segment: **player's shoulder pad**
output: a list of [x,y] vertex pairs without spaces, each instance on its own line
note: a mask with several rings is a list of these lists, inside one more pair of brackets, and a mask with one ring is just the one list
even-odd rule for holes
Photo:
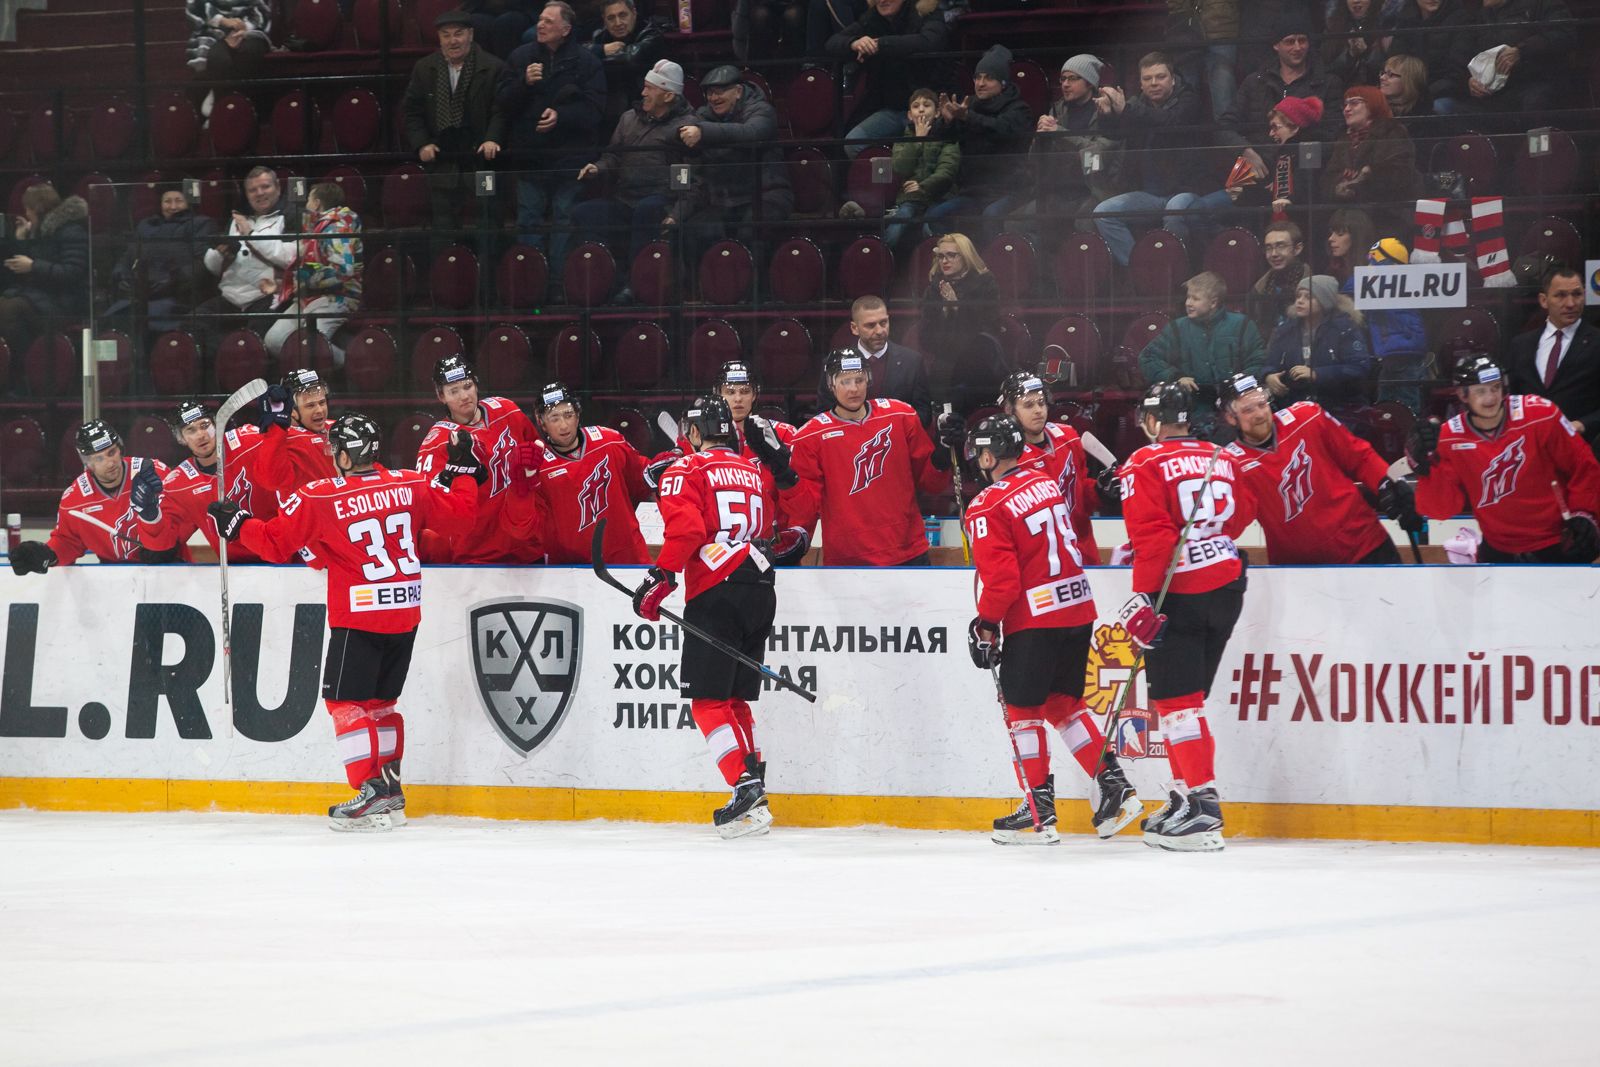
[[1076,430],[1068,425],[1054,421],[1047,421],[1044,426],[1047,438],[1069,444],[1080,437]]
[[61,495],[61,500],[66,501],[73,496],[88,496],[92,491],[90,474],[85,470],[64,489]]
[[437,420],[430,429],[419,446],[419,450],[434,447],[436,443],[442,439],[446,439],[453,433],[460,428],[458,424],[450,420]]
[[1558,416],[1560,412],[1556,405],[1547,398],[1530,394],[1515,394],[1507,397],[1509,419],[1514,422],[1521,421],[1532,422]]
[[820,412],[802,425],[797,431],[796,437],[808,436],[835,424],[837,420],[827,412]]
[[514,402],[505,397],[492,396],[480,398],[480,404],[489,412],[500,415],[506,415],[521,409]]
[[598,426],[585,426],[581,430],[589,440],[596,443],[600,443],[609,440],[625,440],[620,432],[610,427]]
[[1447,434],[1459,436],[1466,436],[1465,414],[1458,414],[1446,420],[1441,426],[1441,435]]
[[1286,427],[1292,425],[1298,421],[1308,421],[1323,413],[1323,409],[1315,403],[1310,401],[1299,401],[1275,413],[1274,418],[1279,424]]
[[1246,451],[1237,440],[1226,445],[1223,449],[1224,452],[1238,459],[1243,459],[1247,457]]

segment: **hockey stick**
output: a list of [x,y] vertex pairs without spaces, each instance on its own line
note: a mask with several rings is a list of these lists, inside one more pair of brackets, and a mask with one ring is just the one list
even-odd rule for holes
[[693,451],[686,439],[681,435],[679,422],[668,411],[660,411],[657,416],[656,423],[657,427],[668,439],[673,445],[686,453]]
[[[797,685],[731,645],[695,626],[686,622],[678,615],[663,608],[660,612],[661,617],[676,624],[686,632],[747,667],[757,671],[781,688],[790,690],[813,704],[816,700],[815,694]],[[603,543],[606,518],[596,520],[596,527],[591,543],[591,559],[594,572],[601,580],[631,598],[635,591],[611,575],[603,559]]]
[[[216,446],[217,494],[218,503],[226,500],[225,460],[227,425],[240,410],[254,402],[267,392],[267,383],[259,378],[246,383],[227,398],[219,408],[214,419]],[[223,706],[228,736],[232,736],[234,727],[232,709],[231,684],[231,642],[230,591],[228,565],[228,541],[218,530],[218,550],[221,606]]]
[[[963,479],[961,471],[960,460],[955,447],[951,446],[949,450],[951,458],[954,494],[958,509],[958,520],[962,543],[964,564],[971,564],[972,560],[970,543],[965,525],[965,511],[966,505],[963,495]],[[952,403],[946,402],[943,406],[943,412],[947,414],[952,413]]]
[[1080,438],[1087,452],[1109,469],[1115,470],[1117,466],[1117,459],[1092,432],[1085,431]]

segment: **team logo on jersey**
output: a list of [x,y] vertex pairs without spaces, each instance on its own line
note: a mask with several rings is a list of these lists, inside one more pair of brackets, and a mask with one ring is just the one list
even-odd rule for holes
[[855,472],[851,495],[866,489],[883,474],[887,458],[893,446],[892,424],[885,426],[863,445],[855,457],[854,466]]
[[137,515],[129,508],[117,521],[112,533],[112,540],[115,558],[125,560],[134,560],[142,547],[139,535],[138,520]]
[[1488,464],[1482,475],[1481,496],[1476,506],[1480,508],[1492,505],[1507,497],[1515,491],[1518,479],[1526,463],[1525,438],[1518,437]]
[[610,456],[608,455],[601,459],[585,480],[578,494],[580,509],[580,530],[586,530],[605,514],[607,506],[612,477],[609,464]]
[[490,497],[498,495],[508,487],[511,481],[511,470],[512,456],[517,447],[517,442],[511,433],[509,427],[503,427],[493,446],[489,467],[489,475]]
[[1070,514],[1076,511],[1077,507],[1078,478],[1074,460],[1068,450],[1065,462],[1058,479],[1058,487]]
[[1309,501],[1314,491],[1312,476],[1312,460],[1307,451],[1305,440],[1301,441],[1285,467],[1278,487],[1285,511],[1285,521],[1291,521],[1299,515]]
[[227,499],[236,503],[248,504],[253,490],[253,485],[249,478],[246,470],[240,470],[231,480],[226,492]]
[[1111,711],[1121,705],[1117,727],[1111,739],[1116,754],[1121,758],[1165,757],[1165,746],[1158,736],[1156,715],[1152,712],[1137,706],[1140,697],[1136,664],[1138,660],[1137,650],[1120,621],[1096,626],[1086,667],[1085,702],[1091,712],[1102,717],[1108,726]]
[[578,680],[582,634],[582,608],[566,601],[513,598],[474,605],[468,613],[473,644],[473,667],[482,704],[501,737],[522,755],[529,755],[552,736],[563,721]]

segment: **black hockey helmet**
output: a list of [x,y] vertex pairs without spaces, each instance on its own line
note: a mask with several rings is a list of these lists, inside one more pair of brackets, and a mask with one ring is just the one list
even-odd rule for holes
[[1504,384],[1505,379],[1503,370],[1491,356],[1483,352],[1472,352],[1461,356],[1453,368],[1452,379],[1457,386],[1465,387],[1481,384]]
[[870,375],[870,365],[858,348],[838,348],[830,351],[825,358],[824,367],[825,378],[830,381],[839,373],[861,371]]
[[719,396],[704,396],[693,401],[686,410],[681,426],[685,437],[691,427],[697,429],[703,442],[730,441],[734,435],[734,424],[729,405]]
[[760,387],[754,371],[750,364],[744,361],[729,361],[722,364],[713,387],[719,392],[726,385],[749,385],[753,392],[760,393]]
[[170,422],[175,437],[182,441],[182,431],[192,423],[213,419],[213,415],[200,398],[196,397],[182,401],[174,408]]
[[109,423],[101,419],[95,419],[84,423],[75,433],[75,445],[78,453],[84,458],[106,450],[114,446],[120,446],[124,444],[122,437]]
[[285,375],[281,383],[282,387],[289,392],[291,399],[302,393],[321,388],[327,393],[331,393],[326,382],[316,370],[307,368],[293,370]]
[[1036,392],[1042,393],[1047,406],[1051,400],[1050,392],[1047,384],[1040,375],[1032,371],[1019,370],[1008,375],[1003,381],[996,403],[1002,405],[1014,403],[1026,394]]
[[436,361],[433,371],[432,380],[437,390],[442,390],[447,385],[467,380],[477,384],[479,380],[474,366],[462,356],[452,355]]
[[368,416],[357,413],[349,413],[336,418],[328,425],[327,436],[331,451],[336,456],[341,451],[347,452],[354,466],[359,467],[372,464],[378,459],[381,443],[381,432],[376,422]]
[[1140,404],[1139,410],[1141,418],[1147,415],[1154,416],[1160,424],[1188,424],[1193,407],[1191,394],[1176,382],[1157,382],[1149,387]]
[[540,393],[535,402],[535,413],[541,417],[551,409],[563,403],[571,403],[575,412],[581,415],[582,405],[578,395],[563,383],[556,381],[548,383],[541,388]]
[[998,459],[1019,457],[1024,449],[1024,436],[1019,423],[1010,415],[998,414],[985,417],[967,437],[968,450],[975,458],[982,450],[987,450]]
[[1226,410],[1232,402],[1242,397],[1245,393],[1264,388],[1260,379],[1255,375],[1243,372],[1236,372],[1223,379],[1218,385],[1217,405],[1219,409]]

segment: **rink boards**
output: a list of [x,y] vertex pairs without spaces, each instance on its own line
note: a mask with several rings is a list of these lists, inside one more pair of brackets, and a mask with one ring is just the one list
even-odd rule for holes
[[[1257,568],[1208,706],[1230,830],[1233,834],[1600,846],[1600,654],[1593,637],[1600,572],[1587,568],[1396,567],[1392,568]],[[1,578],[0,805],[99,810],[219,809],[300,813],[347,794],[318,688],[326,625],[322,576],[300,567],[232,567],[234,730],[223,712],[216,568],[88,566],[58,569],[44,578]],[[423,620],[402,707],[407,719],[405,770],[411,811],[523,818],[702,821],[727,795],[677,689],[678,632],[643,622],[586,568],[429,568],[422,582]],[[992,681],[969,662],[964,631],[973,611],[971,570],[784,570],[769,664],[818,692],[816,704],[769,691],[756,708],[775,809],[786,824],[980,829],[1015,802],[1016,786]],[[1128,683],[1133,651],[1110,621],[1128,593],[1128,570],[1091,570],[1105,638],[1085,696],[1106,711]],[[1168,772],[1158,731],[1141,713],[1142,685],[1136,679],[1118,744],[1140,793],[1159,798]],[[1059,744],[1055,767],[1062,796],[1083,796],[1084,777]],[[1063,809],[1063,830],[1085,828],[1082,805]]]

